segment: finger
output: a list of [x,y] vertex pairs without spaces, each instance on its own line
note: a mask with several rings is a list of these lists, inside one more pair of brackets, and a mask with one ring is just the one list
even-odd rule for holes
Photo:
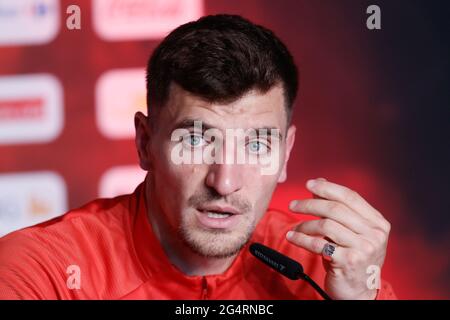
[[302,200],[296,200],[291,202],[290,206],[290,210],[306,214],[310,214],[322,218],[326,218],[334,220],[358,234],[364,234],[366,235],[370,233],[370,228],[368,225],[368,221],[343,204],[335,201],[316,199],[306,199]]
[[[325,245],[329,242],[322,238],[308,235],[300,232],[293,231],[289,231],[286,236],[287,240],[296,245],[309,251],[313,253],[322,255],[322,251]],[[337,265],[343,265],[343,251],[347,249],[337,246],[332,256],[332,262]]]
[[309,180],[306,186],[312,193],[324,198],[344,203],[344,204],[367,219],[374,222],[377,226],[386,227],[386,219],[362,197],[356,192],[344,186],[321,179],[316,179],[314,180]]
[[[320,196],[313,193],[312,195],[314,199],[324,199],[326,198],[320,197]],[[317,180],[324,181],[328,181],[324,178],[317,178]]]
[[294,230],[311,236],[316,236],[327,237],[333,242],[341,246],[352,248],[359,248],[359,245],[362,241],[361,236],[350,230],[339,223],[333,220],[325,218],[327,219],[322,219],[309,221],[301,223],[296,226]]

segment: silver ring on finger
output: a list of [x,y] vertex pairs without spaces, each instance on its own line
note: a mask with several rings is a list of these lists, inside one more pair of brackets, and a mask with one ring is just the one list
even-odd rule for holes
[[328,243],[325,244],[322,250],[322,255],[325,260],[330,261],[333,259],[333,255],[336,249],[336,246],[333,244],[328,242]]

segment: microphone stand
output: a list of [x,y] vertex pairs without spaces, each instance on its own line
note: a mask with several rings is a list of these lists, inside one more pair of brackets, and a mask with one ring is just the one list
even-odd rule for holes
[[320,296],[326,300],[333,300],[321,287],[306,274],[303,272],[303,268],[301,264],[294,260],[286,256],[275,250],[263,245],[259,243],[252,243],[249,248],[250,252],[258,259],[273,269],[292,280],[296,280],[301,279],[305,281],[315,289],[320,295]]

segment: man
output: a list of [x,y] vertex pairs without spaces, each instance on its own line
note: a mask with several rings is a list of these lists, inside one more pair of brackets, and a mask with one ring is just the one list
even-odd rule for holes
[[[99,199],[51,221],[12,233],[0,240],[0,297],[31,299],[319,299],[319,295],[305,282],[290,280],[271,270],[249,254],[248,247],[251,242],[260,242],[301,262],[307,274],[319,283],[333,299],[383,299],[395,297],[388,285],[377,278],[384,261],[390,225],[383,216],[354,191],[321,178],[308,181],[307,186],[315,198],[292,201],[289,213],[267,209],[276,184],[286,180],[288,159],[294,144],[296,127],[290,123],[292,108],[297,92],[297,70],[289,51],[273,33],[238,16],[218,15],[205,17],[179,27],[167,36],[153,53],[147,68],[147,91],[148,117],[139,112],[135,116],[136,144],[142,169],[148,171],[145,181],[131,194],[111,199]],[[302,222],[299,211],[319,218]]]

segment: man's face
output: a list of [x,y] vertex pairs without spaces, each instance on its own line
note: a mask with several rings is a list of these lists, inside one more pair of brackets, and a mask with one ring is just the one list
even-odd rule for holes
[[[275,86],[264,94],[253,90],[234,102],[225,104],[209,103],[172,84],[168,101],[151,123],[142,113],[136,114],[135,122],[137,131],[136,140],[142,168],[149,171],[147,199],[162,213],[165,225],[196,253],[202,256],[220,258],[235,255],[249,239],[255,227],[265,212],[277,183],[286,180],[286,164],[294,141],[295,127],[287,128],[287,122],[282,87]],[[202,151],[214,145],[219,147],[214,154],[222,154],[222,159],[229,155],[231,159],[243,150],[247,156],[247,160],[244,164],[236,161],[181,163],[174,162],[174,155],[181,151],[188,155],[196,150]],[[261,128],[277,129],[279,134],[257,135],[230,137],[231,129],[241,129],[246,132],[261,132]],[[258,161],[250,163],[249,159],[267,159],[268,155],[276,153],[280,156],[272,158],[276,162],[275,171],[268,175],[262,169],[265,165]],[[203,130],[211,128],[210,132],[219,134],[215,140],[194,128],[194,122],[202,124]],[[182,129],[182,142],[173,139],[173,133]],[[228,144],[231,138],[235,139],[234,143]]]

